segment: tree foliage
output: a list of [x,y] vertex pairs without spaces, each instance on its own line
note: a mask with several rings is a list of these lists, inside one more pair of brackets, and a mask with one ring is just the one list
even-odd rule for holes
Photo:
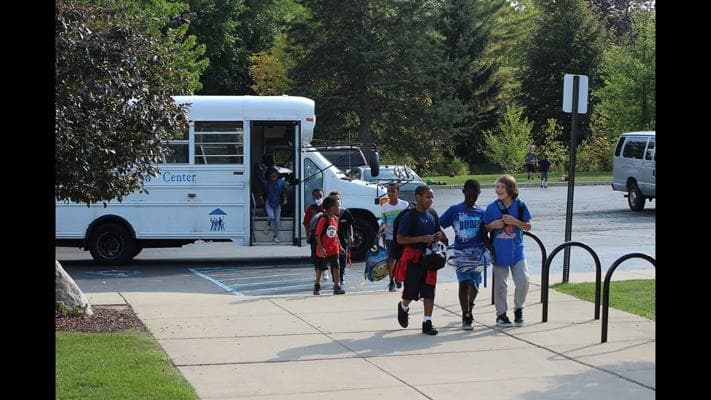
[[576,171],[590,172],[611,171],[613,167],[612,163],[613,153],[615,145],[615,141],[607,137],[597,134],[594,131],[589,138],[585,139],[578,150],[576,164]]
[[632,27],[632,14],[637,10],[650,10],[654,9],[654,0],[589,0],[593,10],[597,15],[599,19],[607,28],[616,40],[619,40],[626,36]]
[[[600,23],[592,13],[586,0],[534,0],[536,11],[533,23],[535,28],[525,42],[524,64],[519,73],[521,84],[521,101],[526,110],[526,115],[539,127],[544,127],[548,118],[555,118],[558,125],[566,127],[570,126],[570,114],[562,112],[562,97],[563,78],[565,74],[580,74],[589,76],[589,89],[599,87],[600,80],[596,72],[606,40],[606,33]],[[578,123],[584,136],[588,131],[589,113],[581,115]],[[542,142],[542,131],[535,131],[533,136],[537,144]],[[588,108],[593,109],[595,104],[589,101]]]
[[656,129],[656,70],[655,66],[656,50],[655,15],[654,11],[637,11],[633,18],[633,28],[620,45],[613,45],[604,52],[601,68],[601,75],[604,81],[604,86],[594,91],[593,95],[598,104],[593,113],[591,120],[593,132],[615,141],[621,132]]
[[497,126],[499,110],[513,98],[512,91],[515,87],[514,77],[505,63],[516,42],[521,38],[524,32],[521,16],[509,2],[502,0],[448,0],[442,2],[437,29],[442,36],[447,68],[442,77],[452,89],[445,95],[452,96],[460,104],[453,131],[454,153],[469,162],[483,161],[482,155],[469,149],[480,147],[483,131]]
[[[167,51],[175,53],[172,67],[179,75],[183,75],[191,82],[186,91],[174,95],[185,95],[192,94],[202,88],[201,77],[209,62],[205,55],[206,50],[204,44],[198,44],[195,36],[186,34],[193,14],[189,10],[188,1],[162,0],[133,0],[129,1],[101,0],[93,3],[110,7],[118,3],[133,18],[141,21],[142,29],[156,35],[161,34],[164,38],[161,42],[167,47]],[[179,86],[183,76],[175,83]]]
[[544,155],[546,155],[551,164],[550,166],[550,170],[556,172],[563,172],[567,167],[569,153],[566,146],[564,146],[562,141],[566,139],[561,126],[559,126],[554,118],[550,118],[546,121],[546,125],[543,130],[542,141],[538,148],[538,158],[540,159]]
[[363,142],[378,142],[386,154],[392,149],[412,154],[425,149],[438,148],[448,141],[450,123],[441,124],[444,118],[453,115],[441,93],[447,89],[441,75],[442,50],[436,44],[439,39],[432,25],[434,10],[431,3],[412,0],[381,2],[360,0],[341,3],[321,0],[308,0],[303,2],[309,12],[308,17],[296,23],[290,33],[292,53],[298,62],[291,74],[295,82],[294,92],[316,99],[319,120],[315,135],[321,139],[353,138]]
[[249,73],[253,83],[251,87],[254,92],[259,95],[276,95],[285,94],[292,85],[292,81],[288,75],[288,68],[294,64],[285,51],[286,42],[284,34],[280,34],[277,40],[277,44],[268,52],[264,51],[251,55],[249,59],[250,62]]
[[520,170],[524,164],[524,160],[529,147],[532,142],[531,131],[533,127],[533,123],[523,116],[523,108],[516,105],[507,105],[501,122],[496,130],[487,130],[484,134],[484,153],[488,159],[502,168],[505,173],[511,174]]
[[267,52],[273,47],[277,34],[283,30],[285,22],[292,18],[297,7],[293,0],[187,0],[193,13],[188,33],[196,35],[198,42],[206,45],[206,51],[210,64],[202,77],[202,86],[201,94],[212,95],[243,95],[256,94],[252,89],[253,82],[249,74],[250,58],[254,53]]
[[176,56],[165,43],[165,38],[150,32],[143,23],[119,5],[111,6],[84,4],[70,0],[57,7],[56,18],[56,77],[55,120],[56,168],[55,194],[57,199],[91,203],[121,198],[143,187],[143,176],[156,174],[157,170],[153,163],[159,160],[165,151],[160,141],[179,135],[186,125],[184,110],[172,101],[171,94],[189,92],[190,77],[176,68]]

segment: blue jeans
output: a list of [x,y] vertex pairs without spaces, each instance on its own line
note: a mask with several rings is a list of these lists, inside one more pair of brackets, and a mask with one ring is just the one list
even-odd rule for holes
[[268,202],[265,204],[265,208],[269,222],[273,221],[272,225],[274,237],[278,237],[279,235],[280,224],[281,206],[279,205],[276,207],[272,208]]

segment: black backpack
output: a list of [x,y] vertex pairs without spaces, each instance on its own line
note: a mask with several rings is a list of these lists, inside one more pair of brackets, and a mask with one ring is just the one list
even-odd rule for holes
[[[402,255],[404,245],[399,244],[397,241],[397,234],[401,220],[405,215],[409,213],[409,218],[411,218],[410,231],[408,232],[408,236],[414,236],[416,232],[417,224],[416,212],[409,212],[417,208],[411,204],[409,207],[401,211],[396,217],[393,223],[393,239],[389,250],[390,252],[390,256],[397,262]],[[439,218],[437,212],[432,208],[428,209],[434,218],[435,226],[435,232],[441,230],[439,224]]]
[[[316,243],[315,236],[315,231],[318,224],[318,220],[325,215],[325,211],[320,211],[312,216],[312,217],[309,224],[310,233],[308,242],[311,244],[315,244]],[[322,231],[321,234],[323,233]]]
[[[487,248],[490,252],[492,260],[495,260],[495,252],[493,244],[495,234],[493,230],[484,234],[484,242]],[[522,200],[519,200],[518,214],[517,219],[522,221],[526,205]],[[495,202],[495,203],[501,212],[501,215],[508,214],[508,209],[499,198]]]

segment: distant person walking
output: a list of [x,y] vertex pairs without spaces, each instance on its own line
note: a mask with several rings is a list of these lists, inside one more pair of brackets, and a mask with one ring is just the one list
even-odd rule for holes
[[532,180],[532,173],[535,173],[537,164],[538,162],[537,157],[535,153],[535,145],[531,145],[527,154],[524,161],[525,161],[526,169],[528,176],[528,180]]
[[524,322],[522,313],[529,287],[529,277],[525,257],[523,239],[523,231],[531,230],[531,215],[527,207],[519,198],[518,186],[514,177],[509,175],[505,175],[497,179],[495,191],[498,198],[486,207],[484,221],[487,231],[494,232],[493,241],[494,252],[493,269],[494,281],[494,298],[497,317],[496,322],[498,326],[508,327],[513,325],[507,316],[507,281],[510,269],[515,286],[514,301],[514,323],[518,326],[522,326]]
[[540,174],[541,184],[541,188],[548,188],[548,177],[550,166],[550,162],[548,159],[547,154],[544,153],[538,163],[539,170]]

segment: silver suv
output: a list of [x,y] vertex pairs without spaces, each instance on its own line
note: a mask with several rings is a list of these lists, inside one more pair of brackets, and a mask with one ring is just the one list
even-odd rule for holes
[[655,131],[646,131],[642,132],[631,132],[621,134],[617,144],[613,158],[613,175],[612,190],[627,192],[628,203],[631,210],[638,211],[643,210],[646,199],[653,200],[656,194],[656,162]]

